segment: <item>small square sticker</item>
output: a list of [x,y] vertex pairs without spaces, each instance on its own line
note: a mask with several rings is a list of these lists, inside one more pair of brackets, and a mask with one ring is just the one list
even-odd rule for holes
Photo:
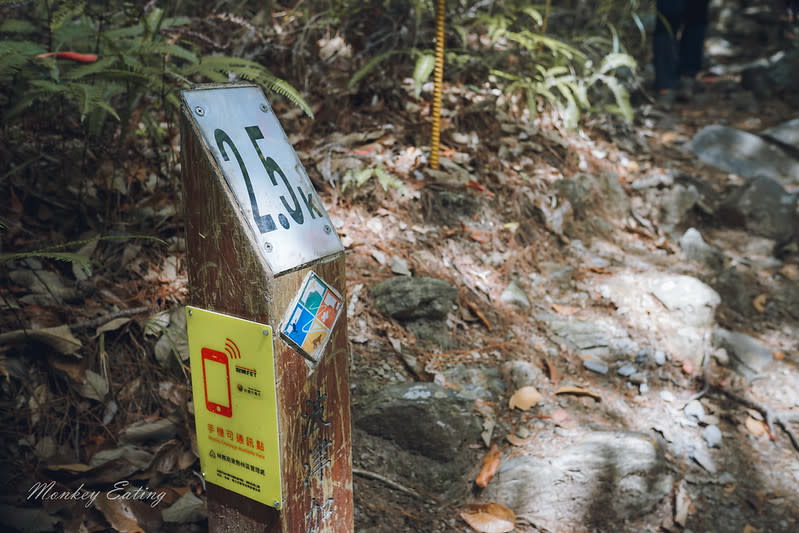
[[334,327],[341,313],[343,306],[343,300],[340,294],[327,284],[312,271],[305,278],[297,295],[288,309],[280,328],[280,333],[282,337],[306,358],[315,364],[319,361],[330,338]]

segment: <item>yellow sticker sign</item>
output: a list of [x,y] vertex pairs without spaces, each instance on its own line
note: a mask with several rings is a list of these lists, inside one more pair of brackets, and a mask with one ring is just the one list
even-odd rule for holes
[[282,504],[279,442],[275,371],[272,330],[270,326],[193,307],[187,307],[187,323],[197,439],[203,474],[207,481],[262,503],[279,509]]

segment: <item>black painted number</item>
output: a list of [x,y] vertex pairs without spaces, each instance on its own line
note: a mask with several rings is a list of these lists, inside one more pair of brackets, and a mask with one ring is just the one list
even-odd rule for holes
[[269,213],[261,214],[250,176],[243,159],[239,151],[228,134],[223,129],[216,129],[214,134],[217,145],[225,162],[231,160],[225,147],[227,145],[238,163],[245,183],[254,218],[259,231],[265,233],[277,230],[275,217],[282,228],[288,229],[292,226],[289,219],[300,226],[307,220],[302,208],[303,204],[310,219],[321,217],[322,213],[313,200],[312,191],[306,194],[299,185],[292,189],[291,183],[284,172],[273,158],[264,155],[257,141],[265,138],[261,130],[257,125],[244,127],[273,187],[279,187],[285,191],[288,196],[281,194],[279,198],[288,215],[281,212],[274,215]]

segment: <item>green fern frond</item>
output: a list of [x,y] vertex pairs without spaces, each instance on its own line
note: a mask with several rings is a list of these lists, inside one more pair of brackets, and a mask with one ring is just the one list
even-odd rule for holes
[[52,12],[50,19],[50,27],[51,31],[55,31],[61,28],[68,21],[84,13],[86,3],[85,0],[63,0],[57,4]]
[[600,73],[605,74],[618,68],[625,67],[633,71],[635,71],[637,67],[637,63],[631,55],[624,53],[611,53],[604,57],[600,68],[598,69]]
[[544,22],[544,18],[541,12],[534,7],[530,6],[528,7],[524,7],[520,10],[527,15],[534,21],[534,23],[539,26],[543,26]]
[[91,266],[89,257],[77,253],[59,252],[50,252],[34,251],[30,252],[7,254],[0,254],[0,263],[22,259],[37,258],[50,259],[72,263],[76,263],[85,270],[91,272]]
[[35,56],[41,53],[44,53],[44,49],[38,44],[27,41],[0,41],[0,80],[8,79],[13,76],[22,69],[25,65],[34,60]]
[[199,59],[195,54],[184,48],[177,45],[161,41],[143,43],[139,46],[130,50],[130,53],[139,55],[162,56],[174,56],[188,61],[191,63],[198,63]]
[[40,29],[32,23],[26,20],[16,19],[9,19],[0,24],[0,33],[32,34],[40,31]]
[[114,58],[107,58],[109,57],[100,59],[96,62],[77,66],[64,73],[63,78],[69,80],[76,80],[81,78],[99,73],[108,73],[110,67],[118,61]]
[[188,78],[196,74],[200,74],[214,81],[227,81],[227,73],[237,74],[244,79],[255,82],[263,86],[268,91],[284,96],[291,102],[301,108],[309,117],[313,117],[313,112],[310,106],[298,90],[286,81],[274,75],[257,62],[241,58],[226,56],[209,56],[203,58],[199,63],[185,67],[179,72],[183,76]]
[[279,94],[285,97],[291,102],[301,108],[310,118],[314,118],[313,112],[310,106],[299,92],[290,83],[267,72],[263,72],[258,78],[251,80],[257,82],[270,91],[274,93]]

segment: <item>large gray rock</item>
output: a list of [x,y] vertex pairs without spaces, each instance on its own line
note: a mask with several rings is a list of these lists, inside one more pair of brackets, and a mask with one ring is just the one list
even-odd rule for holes
[[752,302],[759,292],[757,279],[749,270],[741,270],[732,266],[721,271],[716,279],[714,283],[714,287],[720,295],[725,306],[745,316],[752,312]]
[[772,178],[786,184],[799,182],[799,161],[774,144],[767,142],[756,135],[725,126],[711,125],[700,130],[688,145],[688,149],[702,161],[725,171],[749,178],[763,176]]
[[799,85],[799,48],[795,48],[786,52],[777,54],[768,59],[764,64],[757,65],[745,70],[741,74],[741,82],[744,87],[753,91],[759,98],[772,97],[779,94],[790,103],[794,104],[799,103],[799,96],[796,89]]
[[590,355],[608,361],[627,358],[638,350],[638,346],[632,340],[623,326],[615,318],[604,317],[593,320],[584,320],[565,318],[558,316],[545,315],[538,318],[548,323],[549,327],[557,337],[555,340],[563,343],[573,351],[586,355]]
[[456,458],[466,443],[480,442],[481,425],[472,409],[472,402],[459,396],[451,390],[432,383],[404,383],[386,387],[369,398],[364,399],[355,413],[355,425],[368,433],[393,441],[400,447],[439,461],[450,461]]
[[554,183],[554,188],[558,196],[569,201],[574,210],[575,218],[584,218],[588,212],[593,212],[598,208],[612,217],[618,218],[626,215],[629,210],[630,202],[616,175],[611,173],[602,173],[596,176],[582,173],[568,179],[563,179]]
[[751,233],[773,239],[780,243],[789,242],[796,232],[796,217],[797,195],[787,193],[780,183],[768,177],[755,177],[742,186],[735,189],[722,203],[719,210],[719,215],[726,224],[736,227],[744,227]]
[[762,344],[756,339],[748,335],[720,328],[713,333],[713,341],[715,345],[724,349],[732,357],[735,369],[743,375],[748,377],[763,372],[773,361],[772,350]]
[[544,460],[527,457],[516,457],[504,462],[495,478],[485,491],[484,500],[501,502],[514,510],[516,514],[534,517],[536,525],[555,530],[615,525],[650,512],[656,504],[670,493],[672,480],[667,467],[662,448],[657,441],[642,433],[630,432],[594,432],[581,442],[568,448],[559,456]]
[[452,307],[458,291],[444,280],[427,277],[414,277],[398,276],[376,284],[371,291],[371,295],[379,312],[399,320],[436,319],[444,319]]
[[718,293],[698,279],[688,276],[653,272],[649,273],[620,273],[605,280],[597,288],[602,296],[612,301],[617,307],[616,313],[638,332],[650,332],[650,340],[656,343],[659,349],[666,350],[678,359],[689,360],[695,364],[700,364],[702,355],[709,341],[707,333],[708,329],[715,324],[714,313],[721,300]]
[[681,248],[687,259],[703,264],[713,269],[717,269],[721,267],[723,263],[723,257],[720,251],[705,242],[700,232],[694,228],[689,228],[680,239],[679,243]]
[[770,138],[787,145],[793,146],[799,150],[799,119],[794,119],[763,131],[759,135]]

